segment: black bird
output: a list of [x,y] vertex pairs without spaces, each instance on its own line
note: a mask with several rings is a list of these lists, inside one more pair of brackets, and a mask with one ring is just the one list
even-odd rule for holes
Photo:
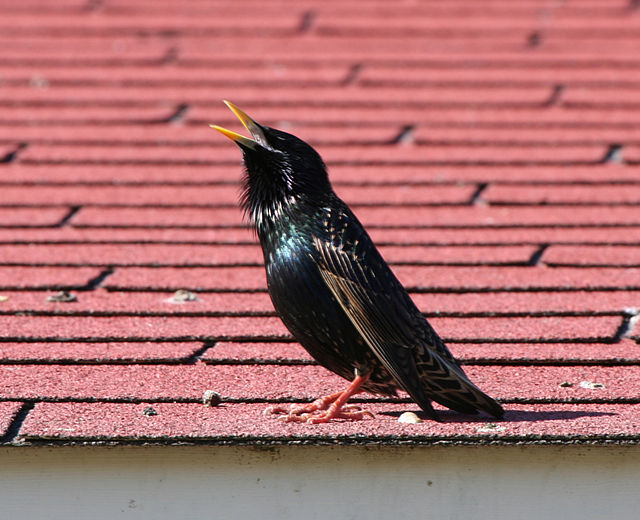
[[349,208],[333,191],[323,160],[311,146],[291,134],[259,124],[233,104],[224,101],[251,134],[251,139],[216,125],[211,126],[231,139],[241,148],[246,168],[242,205],[257,233],[264,255],[269,293],[278,314],[292,334],[321,365],[352,382],[345,391],[319,399],[310,404],[272,407],[269,412],[281,414],[284,420],[317,423],[340,419],[359,420],[371,414],[356,406],[345,404],[351,396],[361,391],[394,396],[399,388],[406,391],[430,418],[439,420],[431,401],[463,413],[476,413],[479,409],[498,418],[503,415],[503,408],[469,380],[444,343],[420,312],[381,256],[366,231]]

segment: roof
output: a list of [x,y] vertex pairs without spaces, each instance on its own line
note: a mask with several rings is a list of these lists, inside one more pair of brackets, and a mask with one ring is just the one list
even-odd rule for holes
[[[310,443],[390,443],[637,442],[640,438],[640,329],[634,327],[640,305],[640,75],[638,2],[624,0],[403,2],[314,0],[229,3],[209,0],[193,0],[187,4],[165,1],[25,0],[0,3],[4,23],[0,43],[0,437],[6,444],[99,442]],[[328,163],[336,190],[353,208],[413,297],[480,387],[503,402],[508,413],[502,422],[444,412],[445,423],[399,424],[398,414],[418,408],[407,400],[359,396],[376,419],[318,425],[283,424],[260,414],[269,403],[306,401],[341,388],[345,382],[314,364],[275,316],[266,291],[261,254],[237,204],[241,168],[239,151],[207,127],[208,122],[238,126],[220,99],[230,99],[260,121],[292,132],[314,144]],[[220,393],[224,402],[215,407],[201,404],[207,389]]]

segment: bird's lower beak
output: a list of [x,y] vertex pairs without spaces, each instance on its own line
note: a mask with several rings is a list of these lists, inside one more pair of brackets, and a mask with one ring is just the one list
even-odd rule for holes
[[210,126],[235,142],[240,146],[252,149],[263,148],[270,149],[261,126],[243,111],[229,101],[223,101],[238,118],[246,129],[250,132],[252,139],[217,125],[210,125]]

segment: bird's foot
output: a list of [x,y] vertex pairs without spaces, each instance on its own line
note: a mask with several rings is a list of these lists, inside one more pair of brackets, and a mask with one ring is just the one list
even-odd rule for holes
[[355,421],[374,416],[371,412],[364,410],[359,405],[347,404],[347,400],[354,394],[358,392],[361,385],[369,378],[365,376],[357,376],[350,386],[344,391],[320,398],[308,404],[278,405],[270,407],[264,410],[264,415],[278,415],[278,420],[285,422],[301,422],[311,424],[328,423],[335,419]]
[[313,424],[328,423],[335,419],[340,420],[348,420],[355,421],[374,416],[371,412],[364,410],[359,406],[354,404],[346,404],[339,407],[335,405],[335,399],[327,400],[334,396],[328,396],[307,404],[281,405],[269,407],[264,411],[264,415],[278,415],[278,420],[285,422],[299,422]]
[[356,405],[347,405],[340,408],[329,407],[326,411],[321,411],[310,414],[304,414],[306,423],[311,424],[329,423],[334,419],[338,419],[354,421],[362,420],[366,417],[374,417],[373,413],[363,409]]

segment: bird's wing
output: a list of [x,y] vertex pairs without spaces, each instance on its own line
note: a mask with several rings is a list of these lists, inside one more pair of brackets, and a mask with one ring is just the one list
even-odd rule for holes
[[319,254],[319,268],[323,279],[351,321],[373,351],[397,382],[424,408],[429,400],[434,400],[450,408],[467,413],[482,409],[496,416],[502,415],[502,409],[496,402],[477,388],[467,377],[455,361],[442,341],[418,310],[377,251],[364,231],[359,241],[359,247],[337,248],[335,243],[318,238],[314,239],[316,249]]

